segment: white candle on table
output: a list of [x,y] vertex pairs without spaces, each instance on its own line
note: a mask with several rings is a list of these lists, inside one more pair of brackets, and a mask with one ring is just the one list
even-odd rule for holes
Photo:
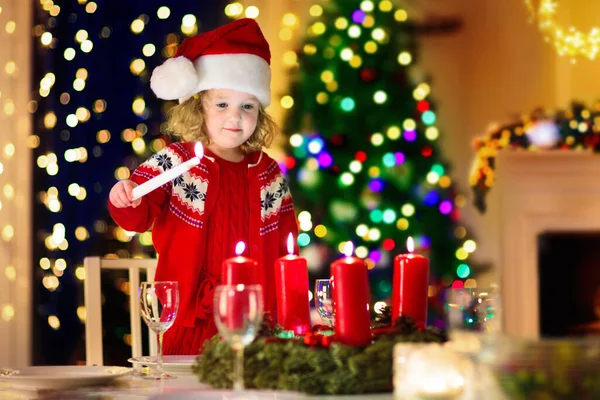
[[138,199],[165,184],[171,181],[184,173],[200,163],[201,159],[203,156],[203,145],[199,142],[194,146],[194,151],[196,156],[181,164],[164,172],[134,188],[133,191],[133,196],[132,200]]

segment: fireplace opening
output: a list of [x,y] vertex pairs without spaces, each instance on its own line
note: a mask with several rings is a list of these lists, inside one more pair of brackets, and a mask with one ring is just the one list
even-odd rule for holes
[[594,334],[600,334],[600,232],[545,232],[537,236],[538,250],[538,264],[540,336],[547,337],[584,336]]

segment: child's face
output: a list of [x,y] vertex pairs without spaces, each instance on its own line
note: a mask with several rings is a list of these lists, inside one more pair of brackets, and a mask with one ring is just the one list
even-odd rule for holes
[[255,96],[250,94],[229,89],[214,89],[208,90],[204,98],[205,123],[208,130],[208,136],[212,145],[224,150],[237,148],[245,142],[254,132],[256,128],[259,111],[259,102]]

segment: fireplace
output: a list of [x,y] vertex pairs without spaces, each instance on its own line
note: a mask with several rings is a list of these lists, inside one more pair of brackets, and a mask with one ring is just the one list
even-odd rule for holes
[[600,333],[600,232],[588,232],[584,233],[570,232],[547,232],[538,235],[538,259],[539,305],[540,335],[544,337],[562,337],[566,336],[596,334]]
[[[600,307],[598,277],[600,266],[597,256],[600,252],[591,249],[584,250],[591,242],[600,244],[600,156],[587,152],[558,151],[534,152],[520,152],[504,151],[499,153],[496,166],[497,182],[491,193],[493,197],[490,202],[496,209],[499,226],[499,261],[497,269],[502,290],[502,301],[505,332],[512,335],[534,338],[542,336],[560,336],[597,332],[600,325],[600,313],[589,310]],[[552,281],[552,271],[557,268],[558,259],[565,256],[568,251],[581,253],[574,271],[569,270],[562,288],[559,281]],[[587,312],[571,309],[579,306],[584,291],[587,301]],[[564,303],[558,303],[557,295],[569,300]],[[546,246],[553,247],[549,256],[546,252]],[[546,262],[548,257],[557,259]],[[585,273],[586,279],[578,276]],[[576,315],[568,316],[569,311]],[[588,304],[592,296],[592,305]],[[538,244],[542,251],[538,252]]]

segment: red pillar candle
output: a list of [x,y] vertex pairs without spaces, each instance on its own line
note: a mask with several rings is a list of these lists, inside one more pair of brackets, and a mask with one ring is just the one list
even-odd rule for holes
[[258,277],[258,265],[256,261],[241,255],[245,251],[245,246],[244,242],[238,242],[235,251],[237,256],[225,260],[222,264],[222,279],[224,285],[236,285],[240,284],[249,285],[259,284]]
[[[245,243],[241,241],[236,244],[235,252],[237,256],[224,260],[222,264],[222,279],[223,285],[229,285],[241,287],[245,285],[254,285],[259,284],[258,277],[258,265],[256,261],[250,258],[242,256],[245,249]],[[243,324],[244,317],[243,316],[244,292],[228,300],[227,305],[228,310],[226,322],[229,329],[239,329]],[[215,308],[221,306],[220,304],[214,304]],[[264,292],[263,295],[263,303],[264,301]]]
[[403,315],[412,317],[418,325],[426,326],[427,320],[428,283],[429,279],[429,261],[426,257],[417,254],[413,254],[414,248],[413,238],[409,237],[407,243],[408,254],[401,254],[396,256],[394,262],[392,304],[392,317],[393,321]]
[[336,339],[343,344],[357,346],[366,346],[371,342],[370,319],[369,303],[370,295],[367,266],[363,260],[352,256],[353,248],[351,242],[347,242],[344,251],[347,256],[332,263],[331,270],[332,291],[335,310],[335,331]]
[[278,324],[287,330],[293,330],[296,335],[301,335],[310,331],[310,317],[308,293],[308,272],[306,259],[293,254],[294,250],[294,239],[292,234],[290,233],[287,240],[288,255],[280,258],[276,261],[275,266],[277,309]]

